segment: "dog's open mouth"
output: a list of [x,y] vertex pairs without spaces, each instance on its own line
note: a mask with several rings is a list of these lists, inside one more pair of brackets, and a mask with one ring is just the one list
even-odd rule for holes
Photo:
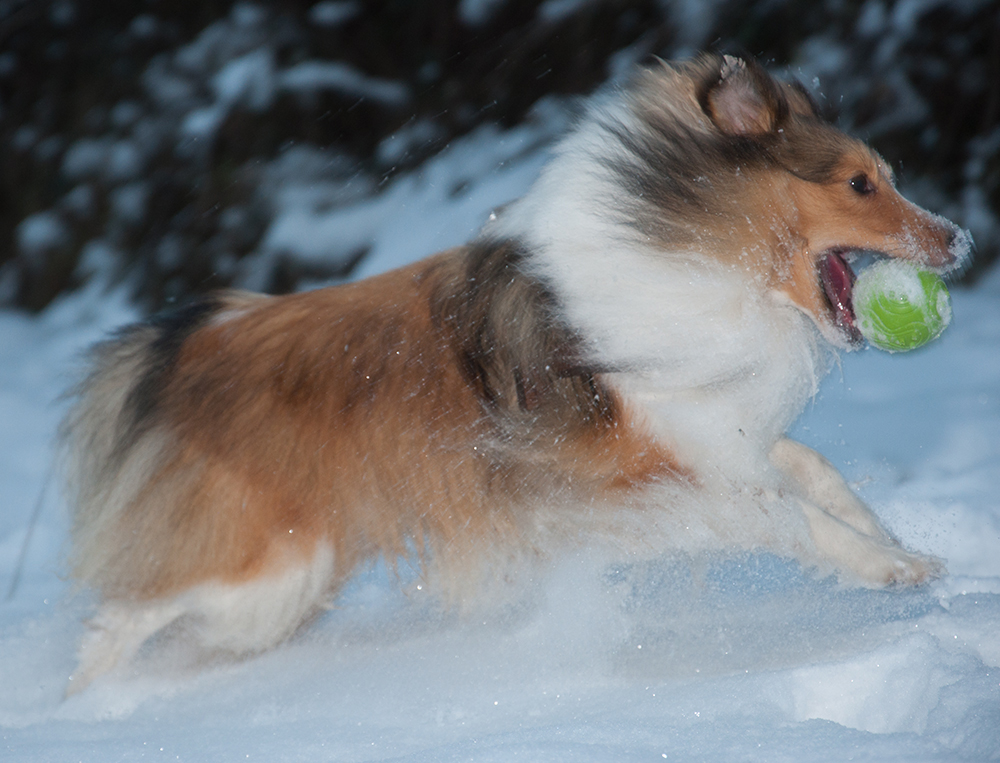
[[858,345],[864,340],[857,326],[852,298],[853,286],[855,278],[853,271],[844,256],[846,252],[837,250],[827,253],[820,263],[819,273],[824,292],[830,307],[834,323],[851,345]]

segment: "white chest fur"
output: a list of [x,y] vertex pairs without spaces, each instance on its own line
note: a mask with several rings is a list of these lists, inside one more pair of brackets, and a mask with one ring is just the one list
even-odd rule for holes
[[644,413],[651,430],[685,462],[703,466],[706,474],[724,466],[728,479],[766,469],[767,452],[804,408],[829,366],[831,355],[810,318],[763,283],[764,278],[738,264],[721,263],[710,251],[662,251],[613,210],[613,195],[620,192],[601,165],[589,159],[588,141],[596,139],[585,130],[565,145],[528,196],[507,208],[484,234],[522,240],[531,254],[526,267],[553,292],[568,324],[583,338],[588,360],[603,368],[617,369],[607,377],[633,409]]

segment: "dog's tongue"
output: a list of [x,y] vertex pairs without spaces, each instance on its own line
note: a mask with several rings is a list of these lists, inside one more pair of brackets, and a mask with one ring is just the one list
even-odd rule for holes
[[833,311],[835,324],[846,334],[851,342],[856,344],[863,341],[861,334],[856,325],[852,299],[852,289],[854,281],[853,271],[841,254],[834,252],[827,255],[820,265],[820,276],[825,293]]

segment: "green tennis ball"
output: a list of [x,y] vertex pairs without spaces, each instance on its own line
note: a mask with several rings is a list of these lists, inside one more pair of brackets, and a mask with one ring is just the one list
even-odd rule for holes
[[942,279],[936,274],[900,260],[881,260],[862,271],[854,284],[853,299],[855,313],[861,333],[872,345],[890,352],[900,352],[915,349],[937,338],[949,324],[952,316],[949,292]]

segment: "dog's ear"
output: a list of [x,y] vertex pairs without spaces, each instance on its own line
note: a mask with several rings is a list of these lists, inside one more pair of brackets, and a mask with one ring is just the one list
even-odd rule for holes
[[710,83],[700,99],[703,109],[720,131],[728,135],[752,137],[766,134],[775,130],[787,107],[775,83],[762,67],[754,62],[726,55],[722,59],[717,79]]

